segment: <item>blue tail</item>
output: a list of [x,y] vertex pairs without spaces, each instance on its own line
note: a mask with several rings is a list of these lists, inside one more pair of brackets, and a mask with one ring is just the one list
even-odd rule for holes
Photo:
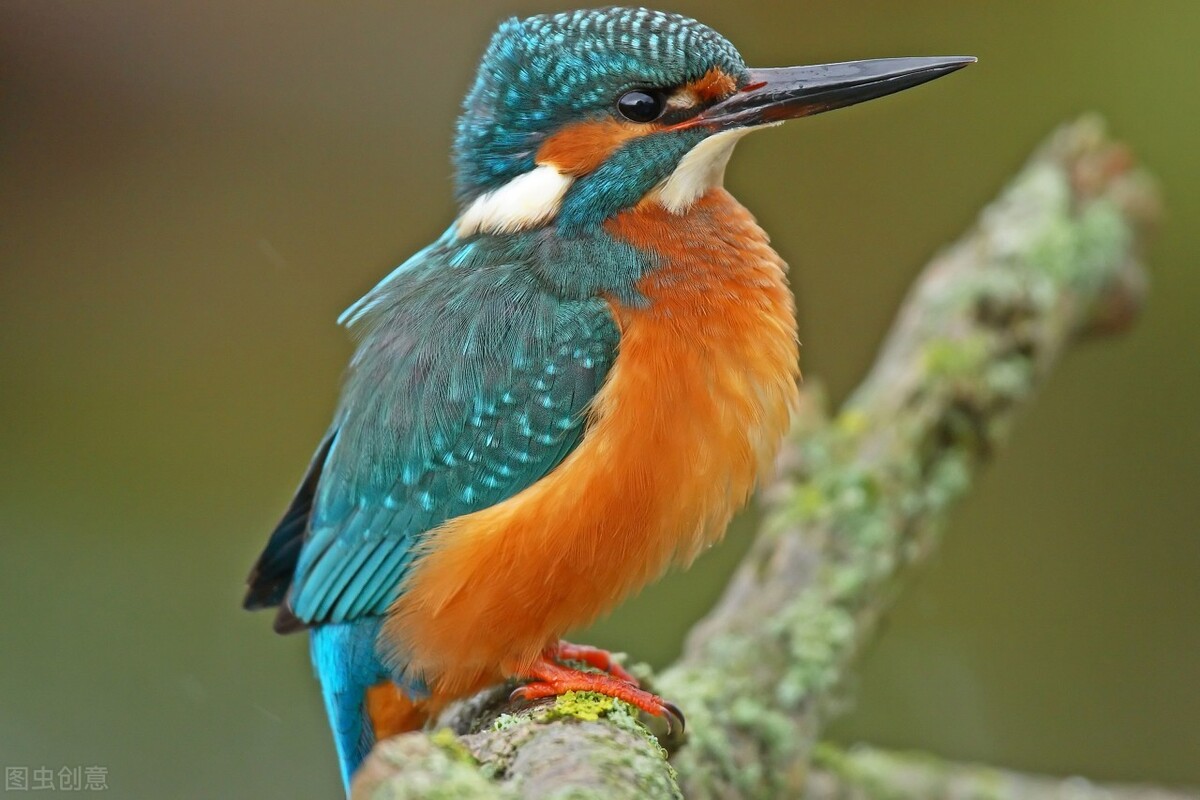
[[311,655],[315,671],[320,684],[337,751],[342,777],[348,796],[351,777],[374,745],[374,732],[364,704],[366,690],[391,676],[376,652],[375,644],[382,618],[374,617],[343,623],[321,625],[311,630]]

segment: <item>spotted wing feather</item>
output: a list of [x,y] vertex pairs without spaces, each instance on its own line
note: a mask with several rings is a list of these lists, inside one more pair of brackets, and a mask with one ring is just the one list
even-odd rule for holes
[[[588,407],[615,359],[618,333],[606,302],[597,298],[565,299],[550,291],[521,258],[504,258],[475,245],[435,247],[375,290],[356,323],[362,339],[348,374],[333,428],[297,496],[260,560],[253,577],[247,603],[256,598],[258,607],[283,600],[276,628],[285,630],[383,613],[394,600],[428,533],[444,521],[493,505],[523,490],[554,469],[583,438]],[[256,588],[254,575],[271,577]]]

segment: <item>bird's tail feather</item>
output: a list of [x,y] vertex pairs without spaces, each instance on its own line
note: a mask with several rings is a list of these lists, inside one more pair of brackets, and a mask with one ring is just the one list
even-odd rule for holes
[[389,670],[376,653],[375,644],[381,621],[378,617],[351,622],[321,625],[311,630],[311,655],[334,737],[342,778],[348,794],[352,777],[377,739],[422,727],[426,717],[419,700],[413,700],[408,692],[391,682]]

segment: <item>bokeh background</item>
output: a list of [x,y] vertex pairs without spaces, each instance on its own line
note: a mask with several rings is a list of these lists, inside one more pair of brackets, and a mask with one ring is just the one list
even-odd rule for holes
[[[351,342],[333,318],[394,265],[442,231],[453,215],[448,147],[458,104],[493,25],[504,16],[561,8],[527,1],[356,3],[2,0],[0,15],[0,760],[4,766],[104,765],[113,797],[336,797],[335,763],[302,638],[273,636],[268,617],[239,611],[242,581],[325,426]],[[954,519],[940,555],[912,581],[855,682],[855,703],[832,735],[1036,770],[1200,785],[1200,225],[1199,7],[1191,0],[1097,3],[1090,0],[671,2],[730,36],[751,64],[772,65],[891,55],[975,53],[981,64],[928,87],[763,134],[739,147],[727,184],[758,215],[791,265],[802,314],[804,368],[840,399],[863,373],[906,287],[927,257],[959,233],[1054,124],[1099,109],[1161,179],[1170,214],[1153,251],[1153,298],[1132,334],[1074,351]],[[746,540],[747,519],[689,574],[664,580],[586,636],[661,666],[677,652],[687,627],[713,600]]]

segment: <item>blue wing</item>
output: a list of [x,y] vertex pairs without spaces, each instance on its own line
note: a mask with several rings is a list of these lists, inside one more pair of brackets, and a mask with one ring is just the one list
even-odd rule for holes
[[251,576],[247,607],[277,604],[288,591],[276,626],[282,629],[381,614],[389,606],[424,534],[444,521],[495,504],[521,491],[554,469],[583,437],[587,409],[615,359],[619,335],[606,302],[596,297],[563,297],[539,276],[536,263],[511,249],[492,250],[481,240],[460,245],[444,238],[406,264],[348,312],[362,338],[350,368],[334,423],[296,497]]

